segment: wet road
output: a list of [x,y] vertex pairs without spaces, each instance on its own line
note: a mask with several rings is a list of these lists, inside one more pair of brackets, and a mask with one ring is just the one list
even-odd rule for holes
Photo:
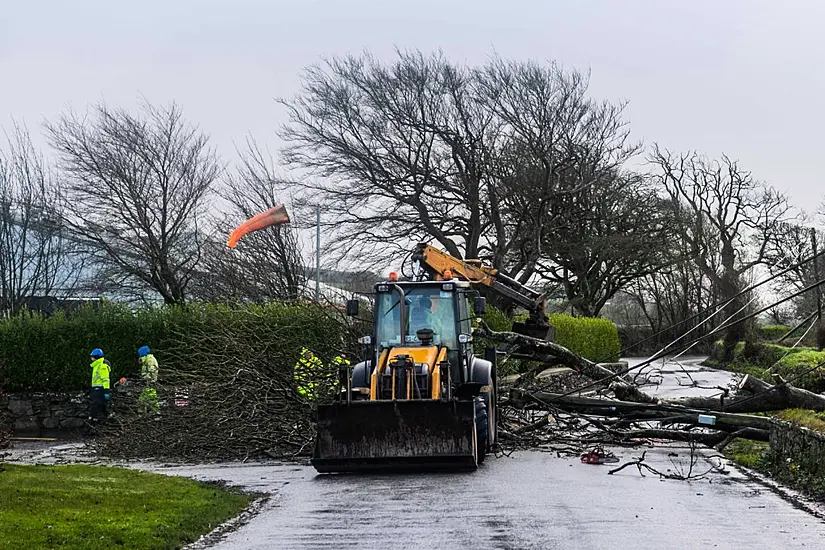
[[[640,477],[637,471],[629,468],[613,476],[607,475],[608,466],[585,466],[576,459],[560,459],[551,454],[534,451],[519,453],[508,458],[493,458],[472,474],[365,476],[317,476],[310,467],[254,465],[189,468],[164,468],[159,471],[207,479],[228,479],[255,490],[276,492],[273,501],[248,524],[227,536],[217,547],[222,549],[307,548],[443,549],[484,548],[511,549],[732,549],[825,548],[825,524],[734,471],[694,482],[662,481],[655,477]],[[664,448],[648,454],[650,463],[663,470],[672,465]],[[685,448],[674,450],[682,456],[672,459],[676,464],[687,465]],[[625,460],[639,451],[621,451]]]
[[[725,371],[712,369],[704,367],[700,364],[706,357],[688,356],[666,361],[661,359],[630,373],[632,375],[639,373],[649,378],[654,384],[643,386],[642,389],[649,394],[665,398],[675,398],[693,396],[718,396],[722,391],[718,387],[726,387],[731,383],[732,373]],[[630,358],[627,363],[632,367],[643,362],[643,359]]]
[[[169,467],[155,470],[205,479],[221,479],[276,495],[260,514],[218,544],[221,549],[370,548],[460,549],[465,548],[534,549],[690,549],[711,548],[730,549],[825,548],[825,524],[812,515],[796,507],[734,470],[694,482],[661,480],[653,476],[641,477],[634,467],[610,477],[607,466],[582,465],[576,458],[557,458],[554,454],[531,451],[488,460],[477,472],[467,474],[358,476],[319,476],[312,468],[292,465],[225,465],[209,467]],[[695,360],[684,360],[683,367],[668,364],[660,371],[664,383],[647,391],[667,396],[708,394],[714,391],[685,387],[694,381],[703,386],[726,385],[730,375],[700,368]],[[648,462],[661,471],[688,466],[687,449],[672,447],[648,451]],[[639,450],[614,450],[624,461],[640,454]],[[695,466],[698,471],[708,469],[704,459]]]

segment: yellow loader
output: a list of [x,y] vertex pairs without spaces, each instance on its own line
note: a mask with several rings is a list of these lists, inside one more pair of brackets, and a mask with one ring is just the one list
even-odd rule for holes
[[[341,389],[335,403],[317,406],[317,434],[311,462],[320,473],[415,469],[475,470],[497,443],[497,411],[496,348],[486,348],[483,359],[474,354],[471,320],[485,312],[486,301],[473,286],[482,285],[504,294],[530,310],[531,314],[525,326],[515,326],[519,332],[547,337],[551,332],[543,312],[544,298],[476,262],[456,259],[423,243],[418,246],[413,257],[430,280],[401,281],[395,273],[375,285],[372,333],[360,339],[365,349],[364,360],[339,372]],[[347,315],[358,317],[359,313],[358,299],[347,302]]]

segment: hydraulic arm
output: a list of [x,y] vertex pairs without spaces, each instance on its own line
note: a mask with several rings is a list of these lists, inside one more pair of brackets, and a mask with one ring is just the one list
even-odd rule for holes
[[525,323],[517,322],[513,323],[513,331],[546,340],[551,334],[551,329],[545,313],[546,294],[537,292],[509,277],[475,259],[462,260],[425,243],[419,243],[414,250],[412,257],[413,262],[418,262],[422,269],[433,279],[440,280],[453,276],[469,282],[474,285],[482,285],[524,307],[530,313]]

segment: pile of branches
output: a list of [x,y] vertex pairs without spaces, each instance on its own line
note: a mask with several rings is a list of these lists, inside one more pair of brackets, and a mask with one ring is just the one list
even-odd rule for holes
[[[257,458],[287,458],[309,454],[314,436],[312,418],[313,404],[297,393],[293,371],[302,343],[295,341],[295,327],[281,326],[265,332],[251,330],[256,322],[254,311],[245,319],[240,319],[227,326],[190,327],[185,334],[179,334],[182,349],[188,350],[185,357],[175,357],[175,370],[165,369],[161,361],[161,379],[157,387],[161,407],[157,413],[147,410],[139,399],[142,383],[131,381],[113,393],[114,416],[97,430],[94,445],[102,455],[119,458],[146,458],[176,460],[243,460]],[[331,399],[336,373],[328,366],[317,373],[316,382],[327,390],[318,396],[321,401]],[[347,350],[326,350],[328,355]],[[208,341],[209,345],[197,345]]]
[[[175,370],[161,368],[160,399],[163,404],[158,413],[145,410],[138,399],[140,384],[115,391],[113,402],[115,416],[99,429],[95,443],[101,454],[114,457],[183,460],[233,460],[257,458],[288,458],[309,455],[315,434],[312,416],[315,402],[309,402],[296,392],[293,370],[301,344],[294,341],[297,327],[283,326],[260,332],[252,311],[247,319],[239,318],[230,325],[193,326],[178,336],[187,357],[175,357]],[[595,364],[555,344],[511,333],[495,333],[484,328],[479,336],[497,342],[544,367],[563,366],[573,370],[562,378],[542,379],[529,372],[500,394],[499,422],[500,441],[505,452],[521,448],[540,448],[562,453],[578,453],[595,445],[618,445],[637,446],[663,440],[679,441],[722,449],[736,437],[767,441],[772,420],[742,413],[798,407],[825,411],[825,397],[796,388],[784,379],[772,384],[746,376],[733,388],[720,388],[720,396],[662,400],[643,391],[652,382],[650,371],[642,376],[623,371],[620,365]],[[331,401],[337,374],[330,365],[315,380],[327,389],[316,402]],[[353,349],[353,334],[346,335],[343,350],[321,350],[327,357]],[[707,415],[713,415],[714,425],[707,425]]]
[[512,333],[496,333],[485,327],[476,332],[486,339],[517,347],[519,355],[536,361],[544,367],[561,365],[572,368],[578,377],[579,385],[572,389],[556,387],[526,373],[500,399],[499,430],[503,453],[525,448],[537,448],[564,454],[577,454],[596,445],[630,446],[649,445],[662,440],[686,442],[691,445],[704,445],[720,451],[736,438],[768,441],[773,420],[766,417],[747,414],[795,407],[825,411],[825,397],[796,387],[791,382],[775,376],[775,385],[750,376],[734,378],[731,387],[719,388],[716,396],[662,399],[646,393],[645,388],[657,383],[658,374],[649,369],[641,374],[625,368],[595,364],[555,344]]

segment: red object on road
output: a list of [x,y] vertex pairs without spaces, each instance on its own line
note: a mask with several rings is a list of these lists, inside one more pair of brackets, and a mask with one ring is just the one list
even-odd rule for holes
[[291,222],[284,204],[279,204],[274,207],[259,214],[247,220],[236,227],[230,235],[227,243],[229,247],[234,249],[237,243],[242,237],[251,232],[267,228],[271,226]]
[[587,464],[595,464],[614,463],[620,460],[611,453],[605,452],[601,445],[592,450],[582,454],[580,458],[581,462]]

